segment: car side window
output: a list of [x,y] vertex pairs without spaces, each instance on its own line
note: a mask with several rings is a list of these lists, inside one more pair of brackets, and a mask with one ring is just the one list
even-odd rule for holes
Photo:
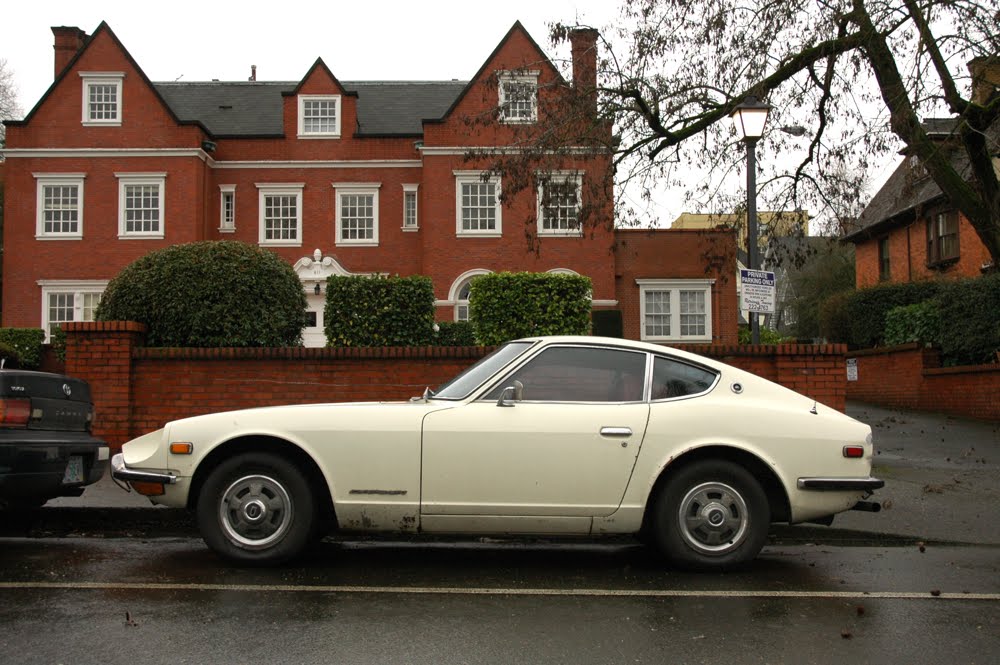
[[519,380],[523,384],[522,399],[528,401],[570,402],[625,402],[642,401],[645,397],[645,380],[646,354],[606,348],[566,347],[549,347],[498,384],[485,398],[496,401],[504,388]]
[[655,357],[654,364],[651,397],[652,401],[680,397],[702,393],[709,389],[715,381],[716,374],[703,368],[663,357]]

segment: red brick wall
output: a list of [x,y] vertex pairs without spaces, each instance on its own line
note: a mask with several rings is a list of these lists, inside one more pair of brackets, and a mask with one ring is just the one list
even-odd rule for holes
[[[981,266],[990,260],[989,254],[973,228],[963,216],[959,214],[959,240],[960,256],[957,262],[946,267],[932,269],[927,267],[926,222],[922,217],[904,226],[892,228],[888,233],[890,249],[890,282],[909,282],[935,278],[954,279],[979,276]],[[856,244],[856,284],[859,289],[879,284],[878,240],[884,235]]]
[[733,345],[737,343],[739,314],[737,309],[735,241],[732,230],[718,231],[669,229],[643,230],[619,230],[615,234],[615,290],[623,318],[624,337],[639,340],[641,323],[638,279],[648,278],[665,279],[715,279],[711,294],[712,306],[712,340],[714,344]]
[[891,407],[937,412],[986,420],[1000,420],[1000,364],[941,368],[939,351],[913,343],[892,347],[853,352],[847,356],[858,361],[858,381],[847,381],[847,395],[849,399]]
[[[362,348],[330,349],[281,348],[275,349],[165,349],[141,347],[145,327],[128,321],[67,324],[66,372],[91,383],[97,414],[94,433],[116,447],[133,437],[158,428],[173,419],[217,411],[278,404],[405,399],[421,393],[425,387],[440,385],[483,356],[489,349],[481,347]],[[727,362],[788,386],[838,410],[844,410],[843,347],[838,345],[812,346],[741,347],[733,345],[694,345],[683,348]]]

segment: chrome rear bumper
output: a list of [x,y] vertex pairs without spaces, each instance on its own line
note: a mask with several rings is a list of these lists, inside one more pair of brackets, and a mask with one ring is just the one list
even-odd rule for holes
[[797,487],[802,490],[829,491],[865,491],[870,492],[884,487],[884,481],[873,477],[865,478],[828,478],[817,477],[813,478],[798,478]]

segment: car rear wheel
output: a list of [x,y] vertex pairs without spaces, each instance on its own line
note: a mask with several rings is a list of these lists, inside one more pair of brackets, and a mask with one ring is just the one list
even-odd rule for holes
[[213,470],[207,479],[198,498],[196,512],[199,529],[207,545],[222,556],[241,563],[261,565],[277,564],[298,555],[309,542],[316,518],[314,497],[302,472],[289,461],[268,453],[248,453],[228,459]]
[[699,570],[722,570],[739,566],[755,558],[765,544],[770,520],[770,510],[766,495],[758,482],[746,469],[731,462],[719,460],[706,460],[693,463],[679,470],[658,495],[654,508],[654,537],[659,548],[673,563],[685,568]]

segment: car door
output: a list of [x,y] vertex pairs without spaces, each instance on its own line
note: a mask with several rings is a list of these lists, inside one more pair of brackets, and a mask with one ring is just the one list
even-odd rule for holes
[[[647,357],[645,353],[607,347],[565,345],[547,347],[496,384],[479,399],[453,409],[428,414],[423,424],[421,516],[459,515],[567,517],[607,516],[617,509],[629,481],[648,421]],[[497,404],[504,387],[523,384],[520,397]],[[434,525],[433,519],[426,519],[424,525]]]

